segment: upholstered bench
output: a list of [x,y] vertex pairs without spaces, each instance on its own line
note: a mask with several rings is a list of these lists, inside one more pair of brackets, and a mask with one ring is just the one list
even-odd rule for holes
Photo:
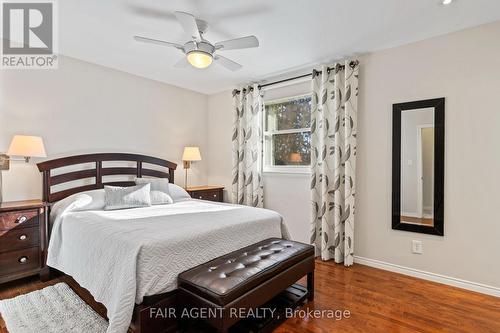
[[220,332],[227,332],[230,326],[237,322],[240,318],[235,314],[245,310],[258,308],[277,295],[301,278],[307,274],[307,291],[309,300],[314,299],[314,249],[311,245],[275,238],[271,238],[225,255],[181,273],[178,277],[179,291],[179,305],[185,309],[194,308],[204,309],[208,315],[204,319]]

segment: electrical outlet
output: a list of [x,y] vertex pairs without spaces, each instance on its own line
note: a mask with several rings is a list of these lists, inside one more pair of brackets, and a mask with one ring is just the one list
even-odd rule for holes
[[423,254],[423,245],[422,241],[418,240],[413,240],[412,243],[412,253],[417,254]]

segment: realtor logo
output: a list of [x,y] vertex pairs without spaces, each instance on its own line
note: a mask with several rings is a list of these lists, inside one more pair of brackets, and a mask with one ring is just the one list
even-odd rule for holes
[[2,57],[1,68],[8,68],[25,69],[46,68],[57,68],[57,57],[55,51],[55,13],[54,9],[55,3],[49,0],[44,1],[20,2],[14,1],[2,1]]

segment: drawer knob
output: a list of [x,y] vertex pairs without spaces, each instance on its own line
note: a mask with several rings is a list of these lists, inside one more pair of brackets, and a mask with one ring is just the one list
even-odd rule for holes
[[26,222],[27,218],[27,217],[23,215],[19,217],[18,217],[15,222],[15,223],[19,223],[20,224]]
[[19,263],[23,264],[27,262],[28,261],[28,257],[24,256],[20,257],[18,261],[20,262]]
[[216,198],[217,196],[217,194],[214,194],[213,197]]
[[199,196],[199,199],[202,199],[202,196]]
[[21,240],[22,241],[27,239],[27,235],[23,235],[25,234],[19,236],[19,240]]

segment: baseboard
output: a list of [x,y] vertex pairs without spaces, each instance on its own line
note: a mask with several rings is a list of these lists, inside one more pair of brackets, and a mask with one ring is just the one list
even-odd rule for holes
[[500,297],[500,288],[460,279],[420,270],[402,266],[377,260],[358,256],[354,256],[354,262],[364,265],[410,276],[427,280],[452,286],[485,294],[493,296]]

